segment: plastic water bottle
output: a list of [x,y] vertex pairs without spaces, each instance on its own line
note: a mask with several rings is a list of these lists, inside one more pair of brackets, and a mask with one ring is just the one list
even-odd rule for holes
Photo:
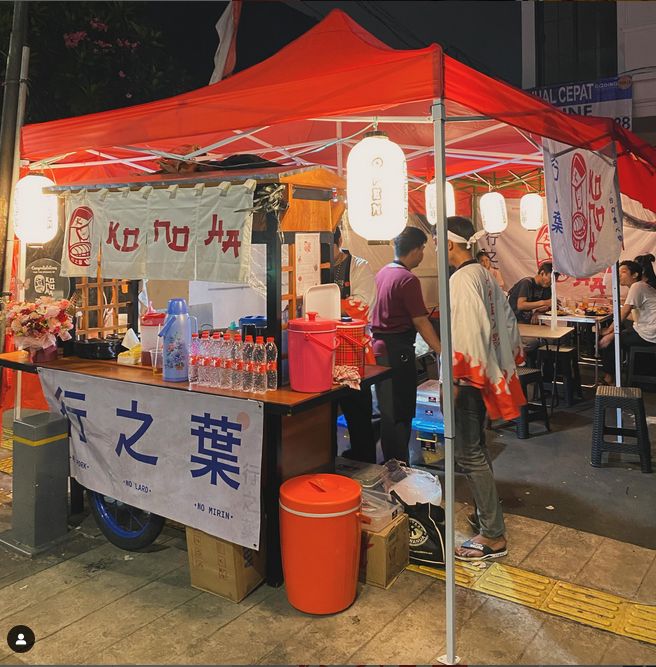
[[220,388],[231,389],[232,387],[232,375],[233,371],[232,366],[232,360],[228,359],[224,359],[222,371],[220,377]]
[[239,360],[232,360],[232,377],[231,388],[237,390],[243,390],[243,361]]
[[243,366],[242,387],[243,392],[249,392],[253,391],[254,369],[254,365],[251,361],[247,362],[242,362]]
[[220,387],[220,375],[221,369],[220,367],[221,361],[218,357],[214,357],[209,360],[209,386],[214,387]]
[[276,390],[278,388],[278,384],[277,361],[271,361],[266,364],[267,371],[266,369],[267,390],[270,391]]
[[231,355],[232,343],[233,345],[232,335],[229,331],[225,331],[223,335],[221,348],[220,349],[220,357],[225,360],[232,359]]
[[267,389],[267,385],[266,366],[264,363],[256,364],[255,371],[253,377],[253,387],[252,389],[253,393],[265,393]]
[[209,363],[206,357],[201,356],[198,360],[197,384],[203,386],[209,386],[209,377],[208,373],[209,369]]
[[243,361],[243,345],[242,340],[241,333],[238,332],[234,334],[231,357],[233,361]]
[[199,354],[199,339],[197,333],[192,333],[189,358],[189,382],[193,383],[197,382],[197,373],[198,369],[197,365],[197,361]]
[[220,356],[220,349],[222,345],[221,336],[221,332],[216,332],[212,335],[212,339],[210,345],[211,355],[214,359]]
[[199,359],[198,355],[190,355],[189,364],[189,384],[198,384],[198,365]]
[[278,355],[278,351],[273,337],[267,337],[265,346],[266,358],[267,363],[276,362]]
[[252,335],[247,335],[244,342],[242,346],[242,359],[245,363],[249,363],[253,361],[254,344]]
[[253,364],[262,364],[266,362],[266,355],[264,343],[264,340],[262,336],[257,336],[255,345],[253,351]]
[[199,355],[204,358],[209,357],[209,347],[210,343],[209,338],[209,331],[204,330],[201,335],[199,345]]

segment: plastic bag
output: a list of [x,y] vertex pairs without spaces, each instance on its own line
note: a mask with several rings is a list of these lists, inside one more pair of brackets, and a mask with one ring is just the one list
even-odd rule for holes
[[419,503],[430,503],[437,506],[441,505],[442,495],[442,490],[439,478],[429,472],[405,466],[392,459],[385,464],[387,469],[383,481],[386,492],[390,493],[394,492],[399,499],[406,505],[413,505]]

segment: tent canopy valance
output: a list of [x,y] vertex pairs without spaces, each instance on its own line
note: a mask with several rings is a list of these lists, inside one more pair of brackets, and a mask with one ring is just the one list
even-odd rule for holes
[[344,155],[374,123],[405,149],[410,177],[419,184],[432,176],[433,150],[431,108],[434,98],[445,98],[447,114],[446,146],[447,174],[451,178],[476,172],[491,172],[542,166],[541,136],[586,148],[600,148],[612,140],[617,141],[622,192],[656,212],[656,189],[653,185],[656,151],[608,119],[566,115],[540,99],[479,72],[445,55],[437,44],[418,50],[398,50],[388,47],[339,10],[334,10],[320,23],[267,60],[216,84],[155,102],[95,114],[26,126],[22,131],[21,156],[33,170],[44,170],[58,183],[89,182],[155,172],[161,155],[184,155],[189,159],[221,159],[237,153],[252,153],[286,166],[324,165],[336,170],[343,166]]

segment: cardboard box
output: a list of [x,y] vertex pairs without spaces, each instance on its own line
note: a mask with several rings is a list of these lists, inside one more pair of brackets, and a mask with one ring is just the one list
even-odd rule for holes
[[397,577],[409,564],[409,529],[408,518],[406,514],[401,514],[379,532],[362,531],[362,538],[360,572],[360,581],[383,588],[389,588]]
[[193,528],[186,527],[186,532],[191,584],[195,588],[221,596],[237,602],[242,600],[264,580],[266,562],[262,540],[260,544],[261,548],[257,551],[228,542]]

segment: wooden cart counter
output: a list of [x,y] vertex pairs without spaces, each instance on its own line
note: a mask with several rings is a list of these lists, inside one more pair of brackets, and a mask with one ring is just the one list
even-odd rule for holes
[[[40,367],[130,383],[163,387],[173,390],[261,401],[264,405],[264,430],[262,480],[263,507],[267,557],[267,583],[276,586],[283,582],[279,542],[279,518],[278,513],[279,489],[282,482],[297,475],[319,472],[333,472],[337,446],[337,402],[348,390],[336,385],[329,391],[318,393],[298,393],[286,387],[263,394],[256,394],[202,386],[189,387],[186,383],[165,382],[161,375],[153,374],[150,367],[120,365],[115,361],[100,361],[69,357],[46,363],[30,364],[27,352],[0,353],[0,366],[35,374]],[[363,385],[370,385],[392,376],[391,368],[367,365]]]

